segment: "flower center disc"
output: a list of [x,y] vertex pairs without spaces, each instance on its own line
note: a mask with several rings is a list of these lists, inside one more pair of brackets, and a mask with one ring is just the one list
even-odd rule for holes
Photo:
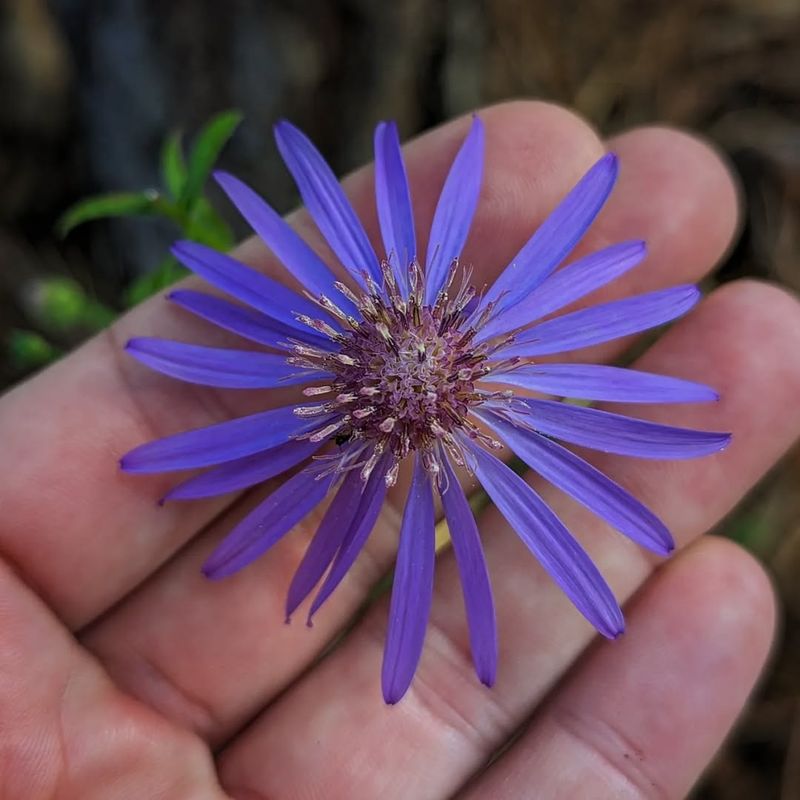
[[374,315],[367,316],[342,347],[342,353],[351,364],[340,364],[338,383],[344,387],[340,397],[351,402],[349,435],[385,441],[385,449],[401,459],[413,449],[429,449],[442,436],[463,424],[470,405],[478,401],[474,386],[475,368],[483,359],[468,347],[470,335],[458,328],[463,316],[449,317],[436,307],[418,307],[412,302],[405,312],[380,302]]

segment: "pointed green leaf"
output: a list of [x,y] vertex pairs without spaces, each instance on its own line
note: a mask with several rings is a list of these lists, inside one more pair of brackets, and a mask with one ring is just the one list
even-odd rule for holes
[[166,138],[163,145],[161,155],[161,172],[164,185],[171,197],[176,200],[182,196],[185,188],[188,172],[184,157],[181,131],[175,131]]
[[68,233],[77,226],[87,221],[110,217],[130,216],[154,213],[158,194],[153,189],[142,192],[129,192],[113,193],[91,197],[77,203],[67,210],[57,222],[57,230],[62,237]]
[[198,135],[192,148],[189,158],[188,175],[182,198],[187,204],[191,204],[200,194],[224,146],[229,140],[242,120],[242,113],[237,110],[230,110],[219,114],[212,118],[203,128]]
[[201,196],[195,202],[192,209],[191,217],[185,237],[223,252],[231,250],[235,243],[233,233],[228,225],[213,208],[206,198]]

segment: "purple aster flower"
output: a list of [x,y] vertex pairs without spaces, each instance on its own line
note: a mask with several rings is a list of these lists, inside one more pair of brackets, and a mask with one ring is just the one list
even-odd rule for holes
[[139,474],[209,467],[170,490],[165,500],[201,498],[241,490],[297,467],[288,479],[230,532],[208,559],[203,570],[210,579],[232,575],[264,553],[330,495],[329,506],[288,588],[287,617],[319,586],[310,607],[309,621],[336,588],[362,549],[402,464],[414,472],[402,519],[382,675],[384,700],[396,703],[409,687],[421,654],[432,594],[435,547],[435,493],[440,496],[462,582],[473,658],[480,681],[492,685],[497,669],[497,640],[492,595],[477,526],[456,472],[474,474],[518,535],[579,610],[607,638],[623,632],[623,616],[610,588],[575,538],[531,486],[494,454],[505,446],[533,470],[638,544],[664,556],[674,548],[665,524],[623,488],[558,442],[647,459],[685,459],[713,453],[727,446],[729,435],[666,426],[584,406],[530,397],[530,393],[591,401],[657,403],[712,401],[715,391],[693,382],[609,366],[543,361],[538,357],[583,348],[662,325],[686,313],[700,298],[695,286],[681,286],[553,315],[639,264],[646,255],[643,241],[618,243],[559,268],[599,212],[617,179],[617,159],[610,153],[599,160],[561,202],[488,289],[478,292],[459,261],[479,198],[484,144],[483,124],[476,116],[446,179],[434,216],[426,256],[418,252],[408,183],[395,124],[382,122],[375,131],[375,190],[384,257],[379,257],[330,168],[305,135],[285,121],[275,128],[278,147],[317,226],[350,277],[342,282],[277,213],[241,181],[222,171],[215,178],[258,235],[306,290],[303,296],[233,259],[198,244],[180,241],[172,250],[182,263],[240,304],[184,288],[169,294],[171,301],[216,325],[268,348],[271,352],[212,348],[151,338],[130,340],[128,351],[151,368],[191,383],[242,389],[304,384],[302,402],[164,438],[136,448],[122,459],[122,469]]

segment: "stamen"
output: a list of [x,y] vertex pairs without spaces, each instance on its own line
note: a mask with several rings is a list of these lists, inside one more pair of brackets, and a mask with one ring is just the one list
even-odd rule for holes
[[[478,326],[466,324],[475,312],[465,313],[477,293],[469,283],[470,272],[459,267],[457,260],[451,264],[442,288],[432,305],[424,305],[424,274],[417,260],[408,265],[408,297],[403,298],[390,263],[381,262],[382,288],[371,275],[364,273],[366,291],[355,293],[339,282],[335,288],[360,310],[363,319],[348,321],[349,329],[339,333],[325,322],[304,316],[299,321],[327,335],[336,334],[340,347],[337,352],[325,352],[300,342],[295,345],[293,359],[306,368],[322,369],[335,375],[330,384],[303,390],[306,397],[335,393],[333,401],[295,410],[300,417],[331,413],[342,415],[311,435],[323,438],[336,434],[337,441],[360,442],[368,458],[339,464],[339,470],[359,468],[365,481],[384,454],[390,458],[385,478],[388,486],[395,483],[401,462],[413,452],[419,453],[426,470],[434,477],[442,474],[442,459],[449,456],[458,465],[466,464],[457,436],[466,436],[494,448],[494,440],[482,432],[471,419],[473,410],[486,402],[507,403],[501,393],[476,389],[475,382],[491,372],[486,359],[492,350],[486,344],[472,345]],[[317,303],[342,322],[345,315],[324,296]]]
[[320,405],[310,406],[296,407],[293,412],[296,416],[303,418],[317,416],[328,413],[334,409],[329,404],[318,404]]
[[344,426],[349,420],[349,416],[345,416],[340,419],[326,426],[320,430],[312,434],[308,439],[312,442],[319,442],[326,438]]

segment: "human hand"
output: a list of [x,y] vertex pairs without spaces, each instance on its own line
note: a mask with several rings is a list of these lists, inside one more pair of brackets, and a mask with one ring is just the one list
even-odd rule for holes
[[[479,518],[496,599],[501,648],[498,685],[488,690],[474,679],[453,554],[441,554],[427,644],[414,684],[401,704],[385,707],[378,691],[386,612],[384,600],[368,613],[334,652],[313,663],[392,561],[402,500],[385,510],[364,554],[310,631],[301,624],[283,625],[283,604],[289,578],[315,525],[308,520],[259,561],[224,582],[207,582],[198,569],[214,546],[269,487],[242,497],[155,506],[174,479],[130,477],[116,472],[117,457],[145,440],[264,408],[264,396],[199,389],[156,376],[125,357],[121,348],[129,335],[154,334],[201,342],[218,335],[156,299],[132,312],[109,332],[0,400],[3,523],[0,529],[0,796],[9,800],[123,798],[415,798],[683,797],[714,752],[740,709],[765,659],[774,627],[773,595],[759,565],[732,544],[719,539],[692,540],[717,522],[800,434],[800,309],[793,299],[771,287],[745,282],[718,290],[639,358],[638,367],[706,382],[722,392],[719,405],[648,409],[647,418],[694,427],[733,431],[733,444],[716,457],[681,463],[639,462],[595,454],[590,459],[653,508],[669,525],[684,552],[661,564],[544,485],[536,486],[592,555],[620,598],[628,598],[628,633],[620,641],[592,643],[593,633],[491,508]],[[704,145],[672,130],[641,129],[614,139],[622,170],[617,189],[581,248],[589,250],[634,236],[648,240],[649,260],[603,292],[604,299],[701,279],[728,246],[736,224],[735,192],[725,169]],[[486,110],[487,152],[483,193],[465,256],[481,282],[493,278],[533,229],[604,149],[584,124],[560,108],[519,102]],[[463,119],[425,135],[406,149],[420,230],[427,230],[439,187],[467,125]],[[375,232],[371,174],[362,170],[345,182],[355,207]],[[256,242],[248,242],[240,257],[277,276],[281,270]],[[595,348],[591,359],[614,360],[627,341]],[[487,769],[485,761],[528,721],[518,741]],[[319,237],[301,211],[292,220],[316,247]]]

